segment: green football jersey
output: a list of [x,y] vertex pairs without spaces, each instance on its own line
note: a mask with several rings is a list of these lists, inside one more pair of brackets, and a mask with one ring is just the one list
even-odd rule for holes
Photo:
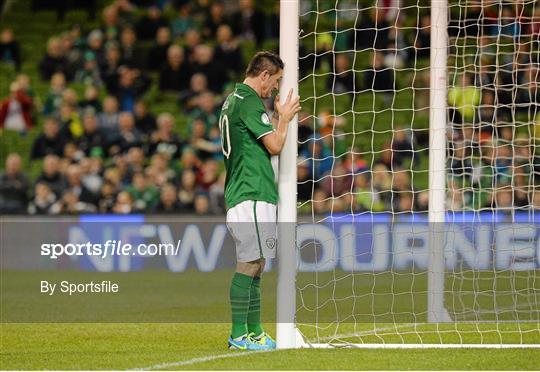
[[231,208],[243,201],[250,200],[263,201],[277,205],[278,196],[272,164],[270,155],[261,141],[263,136],[272,132],[274,128],[266,112],[262,100],[252,88],[245,84],[237,83],[234,92],[229,95],[223,105],[219,121],[222,148],[227,172],[225,187],[225,198],[227,209]]

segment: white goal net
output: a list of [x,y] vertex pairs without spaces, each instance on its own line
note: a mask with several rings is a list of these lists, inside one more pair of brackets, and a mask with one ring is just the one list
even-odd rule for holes
[[[383,0],[300,1],[299,88],[304,112],[298,117],[297,200],[298,207],[296,297],[295,324],[308,345],[529,345],[540,344],[540,243],[537,223],[540,207],[540,158],[537,145],[540,138],[539,86],[540,38],[540,7],[535,0],[491,1],[447,0],[444,36],[447,47],[446,70],[447,88],[442,93],[446,104],[443,142],[433,142],[434,131],[430,129],[430,61],[434,30],[429,1]],[[438,150],[445,151],[444,173],[446,187],[433,191],[434,172],[429,171],[430,155],[437,144],[443,143]],[[428,218],[429,203],[444,205],[444,224]],[[430,316],[430,309],[437,309],[437,317]]]

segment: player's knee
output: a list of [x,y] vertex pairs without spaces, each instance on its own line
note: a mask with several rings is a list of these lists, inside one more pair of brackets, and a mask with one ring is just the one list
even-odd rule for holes
[[257,276],[261,269],[261,260],[254,260],[256,261],[246,262],[238,262],[237,265],[236,271],[243,274],[248,275],[252,277]]

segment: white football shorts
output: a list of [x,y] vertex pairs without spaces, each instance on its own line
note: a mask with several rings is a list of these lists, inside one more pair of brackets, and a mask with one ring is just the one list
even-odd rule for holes
[[267,202],[248,200],[240,203],[228,210],[226,218],[227,226],[236,244],[236,254],[238,262],[249,262],[264,258],[275,258],[276,252],[276,247],[277,227],[276,220],[277,216],[276,209],[276,205]]

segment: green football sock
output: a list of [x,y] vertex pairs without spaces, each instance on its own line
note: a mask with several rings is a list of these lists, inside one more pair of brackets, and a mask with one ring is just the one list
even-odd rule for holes
[[251,285],[250,292],[249,310],[248,312],[247,321],[248,333],[254,333],[255,336],[260,336],[263,332],[261,321],[261,304],[260,287],[261,277],[254,277]]
[[232,326],[231,337],[234,339],[247,334],[247,320],[250,301],[250,290],[253,278],[247,275],[236,272],[232,279],[230,289],[230,301],[232,313]]

